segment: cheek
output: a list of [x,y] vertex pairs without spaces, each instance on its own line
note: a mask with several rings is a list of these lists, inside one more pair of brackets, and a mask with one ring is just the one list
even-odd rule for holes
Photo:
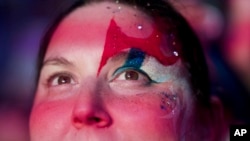
[[55,101],[51,102],[44,102],[34,106],[30,117],[30,127],[31,139],[36,140],[42,140],[42,139],[46,140],[49,138],[53,138],[58,139],[58,137],[62,137],[62,136],[69,128],[70,115],[68,114],[72,113],[69,111],[72,111],[69,102],[61,101]]
[[129,135],[131,130],[131,132],[137,131],[138,136],[142,135],[143,136],[153,137],[155,138],[168,136],[170,138],[176,135],[176,131],[175,122],[179,114],[172,112],[178,110],[177,101],[174,101],[163,95],[161,91],[157,93],[148,93],[140,94],[133,96],[116,97],[109,101],[110,105],[109,109],[111,109],[111,113],[116,121],[117,120],[120,127],[123,127],[128,130],[126,131]]

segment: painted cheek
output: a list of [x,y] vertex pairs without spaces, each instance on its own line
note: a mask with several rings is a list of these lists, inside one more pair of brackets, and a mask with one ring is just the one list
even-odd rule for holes
[[[158,93],[148,93],[140,94],[132,96],[113,97],[109,99],[108,104],[109,102],[108,108],[112,114],[114,119],[116,120],[120,127],[124,127],[129,130],[125,131],[128,132],[132,129],[132,131],[141,131],[137,134],[143,134],[143,137],[148,136],[148,138],[155,137],[161,137],[167,135],[171,138],[171,136],[175,134],[176,129],[175,122],[179,114],[173,112],[177,107],[177,100],[171,100],[169,95],[163,92]],[[129,134],[135,134],[133,132]]]
[[153,26],[154,31],[153,32],[148,38],[136,38],[127,36],[126,34],[122,32],[120,27],[116,24],[116,22],[112,19],[108,28],[105,42],[104,49],[98,71],[98,74],[106,63],[109,58],[115,55],[122,50],[128,49],[134,47],[132,48],[137,48],[142,50],[143,51],[148,55],[153,56],[161,63],[164,65],[169,65],[173,64],[178,60],[179,56],[172,52],[178,52],[178,51],[170,49],[168,41],[163,37],[165,37],[160,31],[155,28],[157,26]]
[[166,92],[161,92],[160,94],[161,98],[161,102],[160,106],[161,110],[165,111],[163,115],[162,114],[161,118],[172,118],[176,116],[177,114],[178,116],[178,111],[180,110],[179,101],[179,97],[175,94],[170,94]]
[[111,107],[115,107],[119,109],[124,109],[122,110],[123,111],[117,110],[124,114],[120,114],[122,115],[129,115],[130,118],[138,119],[139,120],[145,118],[151,118],[155,119],[156,118],[161,119],[165,118],[166,119],[170,119],[176,116],[177,116],[179,108],[179,98],[176,93],[175,95],[169,92],[163,91],[161,92],[155,92],[145,93],[127,96],[120,96],[109,98],[112,100],[108,102],[113,106]]

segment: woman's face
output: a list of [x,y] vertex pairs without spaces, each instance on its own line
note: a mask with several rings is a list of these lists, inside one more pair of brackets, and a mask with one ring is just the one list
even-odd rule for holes
[[166,38],[171,33],[162,33],[161,28],[149,17],[135,8],[129,7],[121,4],[104,2],[103,3],[93,4],[82,7],[75,10],[63,20],[53,35],[48,47],[41,72],[30,120],[31,141],[58,141],[87,140],[95,141],[98,140],[106,141],[153,140],[179,140],[181,135],[180,133],[188,122],[192,108],[191,92],[186,71],[174,47],[175,43]]

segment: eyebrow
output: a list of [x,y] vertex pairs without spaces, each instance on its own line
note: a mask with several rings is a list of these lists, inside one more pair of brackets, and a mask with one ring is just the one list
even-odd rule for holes
[[42,67],[49,65],[55,65],[62,66],[60,65],[65,66],[71,66],[74,64],[65,58],[63,57],[52,57],[54,58],[49,58],[44,61]]

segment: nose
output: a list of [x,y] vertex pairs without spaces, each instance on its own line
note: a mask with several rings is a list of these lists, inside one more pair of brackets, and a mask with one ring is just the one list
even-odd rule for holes
[[77,100],[72,113],[72,123],[75,128],[78,129],[89,127],[102,128],[108,127],[111,125],[112,121],[111,117],[107,110],[106,110],[104,105],[105,105],[100,98],[91,95],[91,93],[87,93],[89,94],[82,94]]
[[81,109],[77,108],[78,109],[74,110],[72,119],[73,125],[75,128],[80,129],[86,127],[93,127],[102,128],[107,127],[111,125],[111,121],[112,121],[108,113],[103,109],[98,108],[94,107],[90,108],[91,107],[87,108],[85,106],[84,110],[82,107]]

